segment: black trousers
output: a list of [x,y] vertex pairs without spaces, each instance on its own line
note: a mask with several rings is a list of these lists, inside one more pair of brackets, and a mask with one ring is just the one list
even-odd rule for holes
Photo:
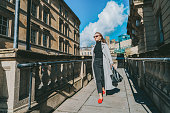
[[105,85],[104,80],[104,76],[103,63],[103,59],[101,58],[94,58],[94,62],[93,67],[95,75],[97,88],[98,92],[98,93],[102,93],[102,87],[106,86]]

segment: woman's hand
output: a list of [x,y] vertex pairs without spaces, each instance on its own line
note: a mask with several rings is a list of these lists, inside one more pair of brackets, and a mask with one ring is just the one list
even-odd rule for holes
[[113,65],[114,69],[116,69],[116,65],[114,64],[110,64],[110,65],[111,70]]

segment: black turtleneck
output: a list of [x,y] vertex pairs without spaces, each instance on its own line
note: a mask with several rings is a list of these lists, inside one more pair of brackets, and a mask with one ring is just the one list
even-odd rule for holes
[[102,48],[101,45],[101,41],[97,41],[94,49],[95,57],[96,58],[103,58]]

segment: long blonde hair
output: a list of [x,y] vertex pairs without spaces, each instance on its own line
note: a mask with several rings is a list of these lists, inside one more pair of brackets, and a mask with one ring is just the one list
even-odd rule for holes
[[106,43],[106,41],[103,37],[103,35],[99,32],[94,33],[97,34],[98,34],[102,37],[101,40],[103,43]]

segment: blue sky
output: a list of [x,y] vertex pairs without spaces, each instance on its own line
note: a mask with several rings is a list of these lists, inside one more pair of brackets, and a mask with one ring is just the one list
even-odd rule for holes
[[[108,11],[109,8],[106,8],[107,3],[111,1],[113,1],[121,7],[121,4],[123,4],[124,11],[123,11],[122,15],[126,15],[127,18],[128,7],[129,5],[129,0],[64,0],[73,11],[79,18],[81,22],[80,29],[80,34],[82,33],[84,29],[88,26],[90,27],[89,23],[96,23],[99,19],[98,15],[105,9],[107,9]],[[117,41],[117,37],[122,34],[124,34],[126,33],[127,19],[126,17],[126,19],[122,19],[123,22],[122,23],[118,25],[116,24],[113,30],[104,33],[104,36],[110,36],[110,39],[116,39]],[[86,38],[82,36],[82,37],[80,37],[80,42],[82,38]],[[114,21],[114,16],[108,18],[113,18]],[[122,8],[119,9],[122,10]],[[113,13],[116,14],[118,13]],[[88,31],[87,29],[86,32]],[[109,5],[107,6],[109,7]],[[102,15],[104,15],[103,13]],[[102,24],[104,24],[103,22]],[[114,3],[113,4],[114,6]]]

